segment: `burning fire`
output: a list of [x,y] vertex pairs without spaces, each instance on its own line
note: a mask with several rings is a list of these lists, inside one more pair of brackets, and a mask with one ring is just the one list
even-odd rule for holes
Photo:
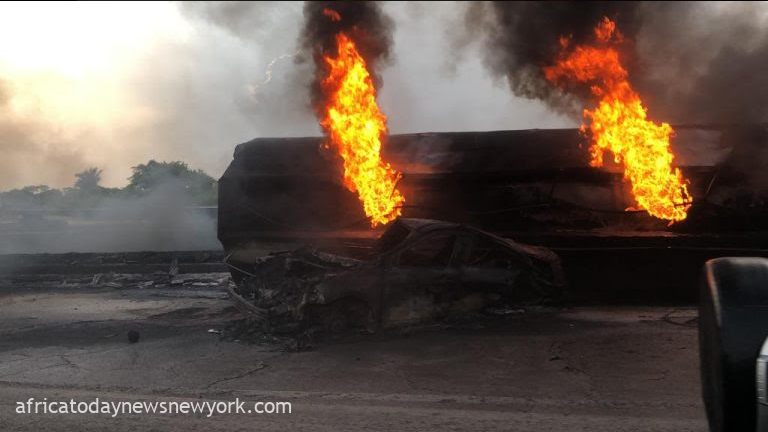
[[[555,65],[543,69],[546,79],[563,87],[572,82],[589,84],[591,93],[599,102],[594,110],[585,109],[583,113],[592,136],[591,155],[591,165],[597,167],[603,166],[604,151],[611,151],[616,163],[623,163],[625,180],[630,183],[632,192],[639,208],[645,210],[651,215],[674,223],[685,219],[692,200],[687,189],[688,182],[678,168],[671,168],[674,157],[670,149],[670,139],[675,132],[668,123],[657,124],[647,119],[646,110],[639,96],[632,88],[628,81],[628,72],[621,64],[619,54],[614,45],[623,39],[614,22],[606,17],[595,29],[597,44],[593,46],[577,46],[569,50],[570,38],[561,38],[562,54]],[[587,125],[582,123],[581,130],[586,133]]]
[[[329,96],[325,110],[325,116],[320,122],[330,139],[331,143],[338,151],[344,162],[344,184],[351,191],[357,193],[366,214],[370,219],[372,227],[387,223],[400,215],[404,198],[396,186],[402,175],[381,160],[380,153],[383,137],[387,135],[386,116],[380,111],[376,101],[376,90],[364,59],[358,51],[354,42],[344,33],[340,33],[336,35],[337,49],[337,57],[323,56],[328,68],[328,74],[321,83],[324,93]],[[340,19],[337,12],[326,9],[331,19]]]

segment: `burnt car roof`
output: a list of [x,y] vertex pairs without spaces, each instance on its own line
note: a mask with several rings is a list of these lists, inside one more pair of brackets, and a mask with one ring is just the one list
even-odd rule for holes
[[431,219],[411,218],[398,218],[387,231],[394,229],[399,225],[412,232],[425,233],[440,230],[452,230],[470,232],[479,234],[493,238],[505,242],[513,241],[511,239],[504,238],[478,228],[468,225],[457,223]]
[[408,218],[404,218],[400,217],[393,222],[391,224],[377,240],[375,250],[379,254],[390,250],[400,244],[408,238],[414,233],[423,233],[446,229],[455,229],[461,226],[458,224],[430,219]]
[[457,232],[467,232],[476,234],[490,238],[501,243],[512,244],[517,246],[519,244],[510,239],[504,238],[482,230],[472,226],[457,223],[431,219],[413,218],[401,218],[395,220],[379,238],[377,242],[376,249],[379,253],[385,252],[400,244],[414,233],[424,234],[432,232],[445,230]]

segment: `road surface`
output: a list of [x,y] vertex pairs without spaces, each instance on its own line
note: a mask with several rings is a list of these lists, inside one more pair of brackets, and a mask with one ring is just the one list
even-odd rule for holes
[[[584,308],[514,314],[508,318],[376,335],[357,335],[319,342],[310,350],[300,352],[280,350],[280,345],[247,343],[226,338],[217,333],[238,317],[220,288],[130,289],[15,286],[8,277],[0,285],[0,431],[252,431],[467,430],[595,432],[706,431],[699,391],[695,310],[659,308]],[[291,401],[291,414],[156,414],[16,414],[17,402],[31,399],[54,401],[212,401]],[[140,342],[129,345],[126,335],[130,329],[140,332]]]

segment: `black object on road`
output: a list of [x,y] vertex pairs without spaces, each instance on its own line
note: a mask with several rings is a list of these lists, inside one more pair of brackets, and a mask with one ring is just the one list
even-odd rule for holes
[[140,340],[140,335],[138,331],[134,330],[130,330],[128,333],[128,339],[129,343],[136,343]]
[[757,404],[756,365],[761,348],[768,334],[768,259],[752,257],[718,258],[707,261],[704,267],[701,289],[699,337],[703,397],[711,432],[754,431],[756,426]]

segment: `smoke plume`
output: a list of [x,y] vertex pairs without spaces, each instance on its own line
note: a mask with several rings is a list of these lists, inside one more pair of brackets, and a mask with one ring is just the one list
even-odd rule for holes
[[[74,171],[87,164],[87,159],[72,141],[72,136],[61,132],[55,125],[49,124],[42,118],[20,115],[12,109],[13,90],[7,81],[0,77],[0,147],[4,155],[0,161],[0,186],[12,184],[39,184],[45,181],[63,182],[69,181]],[[41,179],[40,172],[45,171],[46,179]]]
[[[0,200],[0,254],[17,253],[117,252],[126,251],[214,250],[221,248],[216,236],[216,223],[215,208],[201,207],[199,202],[189,195],[189,183],[167,175],[154,178],[155,186],[145,194],[117,196],[100,195],[92,191],[83,191],[79,202],[88,204],[82,208],[60,209],[53,203],[46,204],[31,202],[28,195],[16,196],[7,193]],[[47,193],[54,196],[59,191],[52,190]]]
[[757,2],[690,3],[673,4],[664,2],[644,4],[642,10],[642,26],[637,37],[637,55],[642,68],[637,75],[637,88],[647,100],[650,112],[660,118],[664,117],[673,122],[708,123],[752,123],[768,121],[768,86],[765,82],[764,72],[768,66],[768,4]]
[[575,45],[590,41],[594,38],[593,29],[604,16],[613,20],[626,39],[621,48],[622,62],[628,70],[633,87],[637,88],[649,109],[649,117],[676,123],[743,123],[768,121],[768,89],[761,74],[768,65],[768,32],[765,25],[767,17],[765,5],[753,3],[665,2],[481,2],[468,6],[465,16],[465,34],[453,39],[460,45],[468,40],[482,39],[485,48],[484,63],[495,74],[506,79],[514,95],[545,101],[553,111],[578,118],[585,102],[583,98],[566,95],[545,80],[541,69],[552,64],[560,50],[559,40],[561,36],[570,37]]
[[312,104],[319,116],[325,104],[325,96],[320,85],[321,78],[327,75],[327,66],[323,59],[324,55],[336,56],[336,35],[343,32],[354,41],[359,51],[365,60],[369,71],[373,77],[377,88],[381,88],[381,78],[377,71],[379,67],[390,59],[394,22],[383,13],[379,4],[375,2],[365,1],[310,1],[305,3],[304,12],[304,24],[300,39],[301,46],[312,56],[316,68],[315,79],[311,87]]
[[559,39],[563,36],[570,37],[574,45],[593,40],[595,26],[605,15],[615,21],[623,33],[631,38],[636,31],[636,15],[638,6],[637,2],[479,2],[469,5],[465,21],[468,31],[473,32],[483,28],[486,47],[485,63],[493,72],[506,78],[512,91],[518,96],[545,101],[552,109],[560,113],[575,115],[580,113],[580,101],[564,95],[543,77],[542,69],[553,62],[560,50]]

